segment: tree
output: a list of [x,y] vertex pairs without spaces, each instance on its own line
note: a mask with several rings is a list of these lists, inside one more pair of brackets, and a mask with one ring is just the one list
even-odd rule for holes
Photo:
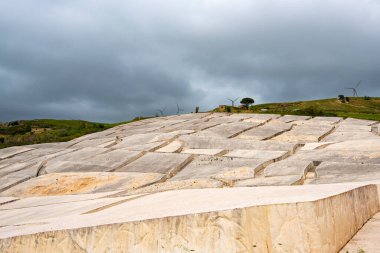
[[248,109],[250,105],[254,103],[254,99],[250,98],[246,97],[248,98],[244,98],[239,102],[242,104]]

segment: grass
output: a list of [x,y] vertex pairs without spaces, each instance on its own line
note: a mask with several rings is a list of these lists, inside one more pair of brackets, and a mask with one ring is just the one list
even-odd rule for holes
[[213,111],[229,111],[235,113],[243,112],[244,113],[250,112],[255,113],[262,113],[279,114],[283,115],[287,114],[294,115],[317,116],[337,116],[380,121],[380,98],[377,97],[368,99],[360,97],[354,98],[350,97],[348,102],[342,102],[336,98],[318,100],[304,101],[281,103],[272,103],[256,105],[250,107],[249,110],[233,107],[228,107],[224,110],[216,109]]
[[6,123],[0,123],[0,148],[4,148],[14,146],[26,145],[42,143],[57,142],[61,142],[68,141],[81,136],[100,131],[119,125],[140,120],[145,118],[136,118],[130,121],[115,123],[112,124],[91,122],[79,120],[61,120],[47,119],[25,120],[14,121]]

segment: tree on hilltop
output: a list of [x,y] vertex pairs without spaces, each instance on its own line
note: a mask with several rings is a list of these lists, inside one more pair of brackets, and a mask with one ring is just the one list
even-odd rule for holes
[[250,105],[254,103],[254,99],[250,98],[246,97],[248,98],[244,98],[239,102],[242,104],[248,109]]

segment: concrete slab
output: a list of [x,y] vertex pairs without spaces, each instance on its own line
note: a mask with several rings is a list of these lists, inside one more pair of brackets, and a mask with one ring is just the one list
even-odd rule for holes
[[188,154],[163,153],[162,153],[148,153],[143,156],[135,161],[123,167],[116,170],[116,171],[121,172],[134,172],[155,173],[160,173],[170,175],[174,173],[190,162],[192,158],[192,156]]
[[0,199],[8,198],[12,200],[5,204],[0,205],[0,210],[6,210],[26,208],[32,207],[43,206],[48,206],[52,204],[77,202],[87,200],[92,200],[101,198],[118,193],[118,190],[113,192],[108,192],[88,194],[68,195],[53,196],[33,197],[21,198],[21,199],[13,197],[0,197]]
[[258,159],[268,161],[277,161],[285,158],[291,154],[287,151],[273,151],[259,150],[255,150],[249,149],[251,150],[241,149],[237,149],[239,150],[234,150],[230,151],[223,156],[230,157],[243,158],[247,158]]
[[278,120],[288,123],[295,121],[303,121],[311,119],[311,117],[310,116],[306,116],[290,115],[285,115],[279,118],[278,119]]
[[[250,178],[254,176],[255,171],[259,169],[265,161],[258,159],[249,159],[239,158],[223,157],[203,156],[199,156],[193,160],[190,164],[176,174],[170,181],[175,181],[191,179],[208,179],[212,178],[216,179],[235,180],[245,178]],[[237,171],[241,173],[233,173]],[[227,178],[228,175],[231,178]]]
[[11,173],[12,173],[27,169],[28,168],[38,163],[32,162],[27,162],[25,163],[15,163],[11,165],[10,165],[0,168],[0,178],[5,176]]
[[29,167],[25,169],[17,171],[4,175],[0,177],[0,192],[6,191],[6,190],[32,178],[36,177],[39,167],[38,163],[34,165]]
[[89,158],[100,154],[105,152],[109,151],[109,150],[105,148],[91,147],[85,147],[87,148],[82,148],[56,157],[50,160],[53,161],[70,161],[72,162],[81,161],[87,158]]
[[158,183],[137,189],[127,190],[123,192],[116,194],[116,196],[132,195],[133,196],[137,194],[151,194],[159,192],[175,190],[191,189],[208,188],[221,188],[223,185],[223,183],[219,181],[211,179],[203,179],[188,179],[180,180],[176,181],[176,180],[167,181],[160,183]]
[[369,140],[368,139],[364,140],[348,140],[344,142],[340,142],[326,147],[326,150],[333,151],[331,150],[346,151],[380,151],[380,143],[378,139],[374,138]]
[[233,185],[236,187],[248,187],[267,186],[278,186],[293,185],[297,185],[302,184],[303,178],[301,175],[289,175],[287,176],[275,176],[267,177],[255,178],[238,181]]
[[[318,252],[325,253],[339,251],[368,219],[379,210],[379,203],[371,197],[377,196],[377,188],[373,185],[359,187],[343,185],[318,186],[262,187],[168,191],[136,198],[117,204],[112,204],[105,208],[98,208],[83,215],[73,214],[69,216],[49,218],[15,226],[0,227],[0,246],[4,252],[16,252],[21,248],[27,248],[29,252],[46,252],[46,249],[55,249],[55,252],[73,251],[80,241],[81,247],[91,251],[121,248],[138,252],[157,252],[163,248],[167,251],[174,252],[184,247],[193,251],[204,252],[242,252],[250,246],[261,252],[268,252],[276,250],[280,252],[292,252],[292,249],[297,249],[301,252]],[[331,203],[345,204],[345,208],[339,208]],[[54,240],[43,240],[43,238],[50,238],[54,233]],[[236,234],[240,234],[239,240],[236,240]],[[157,202],[166,204],[157,206]]]
[[33,149],[34,148],[22,146],[18,146],[16,147],[12,147],[1,149],[0,150],[0,160],[8,158],[16,155],[21,154],[25,152],[27,152]]
[[329,124],[319,125],[314,125],[314,124],[310,122],[307,124],[298,125],[292,128],[292,130],[279,135],[273,138],[273,140],[286,141],[295,141],[303,143],[308,142],[317,142],[321,140],[324,136],[331,132],[334,128],[335,127]]
[[84,140],[77,143],[71,146],[70,148],[78,149],[83,148],[90,147],[94,147],[98,146],[103,147],[102,144],[107,143],[114,140],[114,138],[110,137],[112,138],[100,138]]
[[170,153],[174,153],[180,151],[182,148],[182,143],[180,141],[174,140],[176,141],[171,142],[167,145],[155,151],[157,152]]
[[236,138],[254,140],[263,140],[272,138],[284,132],[284,131],[288,131],[292,128],[291,124],[284,123],[281,121],[275,120],[261,126],[257,127],[256,127],[241,134]]
[[[58,155],[61,151],[62,153],[62,149],[58,148],[36,148],[29,151],[13,157],[9,158],[6,159],[7,163],[10,164],[24,162],[35,161],[42,157],[49,156],[53,154],[57,154]],[[1,164],[0,166],[1,168]]]
[[345,246],[344,248],[340,250],[340,253],[345,253],[349,252],[356,253],[375,253],[379,252],[380,246],[380,212],[379,212],[373,216],[359,231]]
[[13,226],[17,225],[39,223],[46,219],[57,217],[62,218],[75,214],[79,215],[98,208],[122,201],[122,200],[126,200],[131,197],[120,197],[116,198],[104,198],[66,203],[51,204],[47,206],[39,206],[22,208],[16,209],[4,210],[0,210],[0,226]]
[[342,122],[341,124],[353,125],[357,125],[370,126],[370,125],[378,123],[377,121],[368,120],[358,119],[350,118],[348,118],[343,121]]
[[342,132],[335,132],[328,136],[323,140],[327,141],[340,142],[350,140],[355,140],[374,139],[378,139],[379,142],[380,140],[380,136],[377,136],[370,132],[357,132],[349,131],[345,132],[341,131]]
[[[301,150],[299,151],[309,151],[317,149],[322,149],[336,142],[330,141],[324,141],[322,142],[315,142],[305,143],[305,145],[299,149]],[[325,138],[328,139],[330,138]]]
[[134,173],[130,172],[114,173],[109,172],[103,173],[88,172],[86,173],[56,173],[48,174],[31,179],[23,183],[2,192],[2,196],[25,197],[40,196],[66,195],[84,193],[93,193],[115,191],[131,189],[135,189],[147,185],[160,181],[165,175],[157,173]]
[[306,174],[309,170],[314,169],[314,165],[313,162],[300,160],[290,159],[286,159],[269,165],[264,169],[264,173],[265,177],[284,176],[295,175],[302,176],[306,175]]
[[252,128],[258,125],[260,123],[247,123],[239,122],[237,123],[233,123],[217,125],[217,126],[209,128],[205,130],[197,132],[194,136],[211,136],[229,138],[235,137],[237,135],[242,132]]
[[380,164],[351,163],[343,162],[323,162],[315,168],[316,178],[310,181],[309,183],[316,184],[330,183],[347,182],[354,182],[369,181],[380,177]]
[[112,148],[116,149],[125,148],[132,148],[136,145],[151,143],[154,138],[156,138],[156,141],[160,141],[159,139],[162,135],[161,141],[167,141],[174,137],[176,135],[172,134],[172,135],[157,133],[146,133],[144,134],[136,134],[122,138],[120,142],[112,147]]
[[182,153],[189,154],[206,155],[216,155],[221,153],[222,151],[223,153],[223,149],[184,149],[180,152]]
[[272,140],[264,141],[256,141],[240,139],[235,138],[229,139],[218,137],[196,136],[189,135],[191,136],[181,136],[177,139],[183,143],[183,148],[194,149],[220,149],[224,150],[243,149],[265,150],[282,151],[287,151],[294,150],[299,145],[295,142],[285,142]]
[[318,117],[314,117],[309,120],[309,122],[318,122],[318,123],[322,122],[326,123],[335,124],[343,120],[343,118],[339,117],[324,117],[316,116]]

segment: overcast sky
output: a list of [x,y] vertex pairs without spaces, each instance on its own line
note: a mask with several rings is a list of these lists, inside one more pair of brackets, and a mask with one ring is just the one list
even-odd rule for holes
[[360,80],[364,80],[358,90],[359,95],[380,96],[380,0],[332,0],[328,1],[312,0],[263,0],[259,1],[249,0],[90,0],[2,0],[0,4],[0,122],[18,119],[50,118],[80,119],[105,122],[123,121],[141,115],[154,115],[159,108],[167,107],[166,114],[175,113],[177,103],[189,113],[198,105],[205,111],[227,102],[226,97],[253,97],[257,103],[313,99],[331,97],[351,93],[343,87],[353,86]]

